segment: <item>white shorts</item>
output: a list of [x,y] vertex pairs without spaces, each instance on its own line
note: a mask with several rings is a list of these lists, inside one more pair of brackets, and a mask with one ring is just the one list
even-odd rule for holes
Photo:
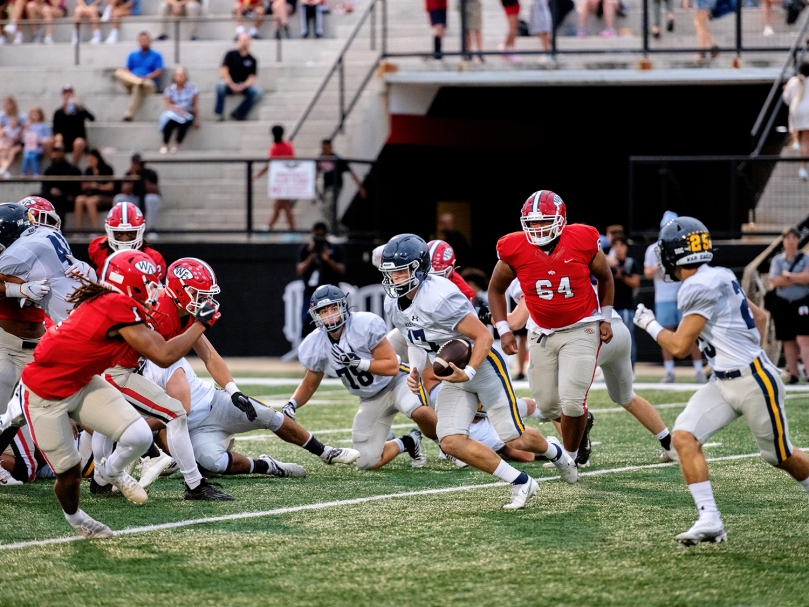
[[505,445],[496,432],[487,416],[476,423],[472,423],[469,429],[469,437],[489,447],[497,452],[502,449]]
[[0,414],[5,413],[9,401],[20,378],[24,366],[33,360],[34,347],[40,340],[24,340],[0,329]]
[[613,318],[612,326],[613,338],[608,344],[601,344],[598,357],[598,364],[602,369],[609,397],[614,402],[623,406],[627,405],[636,395],[633,388],[633,372],[631,358],[632,337],[626,325],[619,318]]

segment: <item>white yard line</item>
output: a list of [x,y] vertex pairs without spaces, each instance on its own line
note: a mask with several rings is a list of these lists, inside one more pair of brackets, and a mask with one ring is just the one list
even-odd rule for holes
[[[359,498],[318,503],[253,512],[238,513],[220,516],[185,520],[168,523],[128,528],[112,532],[116,536],[129,535],[209,523],[273,516],[311,510],[318,510],[384,500],[476,490],[503,486],[509,484],[504,482],[495,482],[436,489],[429,489],[371,496]],[[73,542],[86,539],[79,536],[70,536],[0,545],[0,550],[9,550]],[[669,462],[589,471],[580,473],[580,477],[601,475],[667,467],[679,465],[675,462]],[[761,455],[758,452],[754,453],[708,458],[708,462],[726,461],[756,457]],[[559,480],[559,476],[536,478],[537,482],[544,482]]]
[[[274,434],[261,434],[255,435],[236,436],[234,440],[238,441],[267,440],[279,438]],[[317,435],[341,433],[348,433],[352,432],[352,428],[343,428],[341,429],[333,429],[309,431],[311,435]],[[410,423],[408,424],[393,424],[390,428],[397,429],[411,427],[415,424]]]

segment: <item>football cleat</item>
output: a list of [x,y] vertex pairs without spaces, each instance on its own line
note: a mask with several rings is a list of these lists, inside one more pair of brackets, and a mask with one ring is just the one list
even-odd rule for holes
[[90,491],[92,494],[106,497],[110,497],[115,496],[117,492],[112,484],[106,484],[102,485],[97,482],[95,478],[91,478],[90,483]]
[[350,464],[357,460],[360,456],[360,452],[354,449],[348,448],[331,448],[320,457],[326,464],[331,465],[336,463],[343,464]]
[[81,536],[87,539],[100,539],[113,537],[113,532],[108,526],[88,516],[77,525],[71,525]]
[[666,450],[661,448],[660,459],[660,463],[679,462],[678,454],[674,448]]
[[561,455],[556,462],[548,462],[558,469],[561,480],[567,483],[573,484],[577,482],[578,478],[578,470],[575,462],[565,451],[557,438],[553,437],[548,437],[547,440],[549,443],[557,445],[561,451]]
[[233,497],[219,490],[222,486],[217,483],[210,483],[206,478],[202,478],[201,482],[196,488],[192,489],[185,483],[184,500],[215,501],[234,501]]
[[406,450],[412,459],[412,468],[422,468],[426,463],[427,459],[422,446],[422,434],[420,430],[415,428],[409,432],[407,436],[411,437],[413,443],[413,447]]
[[172,460],[168,467],[162,472],[160,476],[165,477],[169,477],[179,471],[179,466],[176,461],[172,459]]
[[274,476],[282,478],[302,478],[306,476],[306,470],[298,464],[294,463],[287,463],[276,460],[270,456],[265,454],[261,454],[258,459],[268,462],[269,468],[268,474]]
[[160,451],[159,457],[146,457],[141,459],[141,472],[138,484],[145,489],[151,485],[162,473],[163,471],[171,465],[173,461],[170,455]]
[[452,462],[459,468],[463,468],[468,467],[468,464],[458,459],[453,456],[449,455],[442,451],[440,451],[439,455],[439,459],[446,460]]
[[686,546],[693,546],[703,542],[708,542],[719,543],[727,541],[727,534],[721,519],[714,520],[699,520],[687,531],[676,536],[676,541]]
[[526,501],[537,492],[539,486],[535,479],[530,476],[528,482],[518,485],[513,485],[512,488],[511,499],[510,503],[504,505],[503,508],[507,510],[515,510],[524,508]]
[[15,478],[7,471],[0,466],[0,486],[9,486],[22,485],[23,483]]
[[148,500],[148,496],[145,490],[139,485],[135,479],[125,472],[119,474],[114,476],[108,475],[106,471],[106,458],[103,458],[99,467],[98,475],[100,479],[114,486],[130,501],[136,504],[143,504]]
[[589,466],[589,461],[592,450],[592,445],[590,439],[590,434],[594,421],[593,413],[587,411],[587,420],[584,432],[579,447],[577,456],[575,460],[576,465],[581,468]]

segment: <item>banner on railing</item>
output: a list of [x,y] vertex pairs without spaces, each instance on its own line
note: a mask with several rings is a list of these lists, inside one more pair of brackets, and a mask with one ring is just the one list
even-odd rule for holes
[[278,199],[303,200],[316,198],[316,162],[312,160],[299,161],[287,159],[288,160],[274,160],[270,161],[268,188],[268,196],[272,199]]

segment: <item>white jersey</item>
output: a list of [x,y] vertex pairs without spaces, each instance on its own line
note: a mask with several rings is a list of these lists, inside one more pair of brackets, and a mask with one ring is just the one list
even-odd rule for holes
[[700,348],[712,368],[717,371],[727,371],[748,365],[762,353],[760,346],[760,335],[756,327],[746,299],[746,295],[731,271],[725,268],[702,265],[694,275],[684,280],[678,294],[677,304],[684,317],[691,314],[697,314],[705,317],[707,321],[698,338]]
[[150,361],[146,362],[142,373],[144,378],[150,380],[165,391],[169,380],[176,370],[180,368],[184,370],[190,390],[190,412],[188,416],[188,430],[196,429],[208,416],[216,389],[212,382],[202,380],[197,376],[188,362],[185,358],[181,359],[167,368],[162,368]]
[[[451,281],[439,276],[429,276],[419,287],[412,302],[406,298],[398,299],[387,297],[384,306],[386,316],[391,320],[393,324],[407,339],[409,344],[425,350],[432,357],[445,342],[456,338],[469,339],[457,330],[457,325],[469,314],[475,314],[475,310],[469,301]],[[400,310],[399,301],[411,304],[406,309]]]
[[[29,235],[20,238],[9,246],[0,256],[0,273],[17,277],[27,282],[46,279],[50,290],[44,298],[37,303],[56,324],[61,323],[66,317],[74,305],[65,301],[80,284],[77,280],[65,276],[65,270],[73,264],[67,257],[73,255],[66,240],[60,233],[48,228],[39,227]],[[91,277],[95,279],[94,270]]]
[[339,377],[348,392],[361,398],[371,398],[387,387],[394,376],[381,376],[362,371],[354,367],[337,366],[332,357],[332,344],[337,343],[344,352],[352,352],[365,359],[373,359],[372,350],[379,345],[388,333],[387,325],[383,319],[371,312],[353,312],[344,325],[339,341],[334,342],[327,332],[319,329],[308,335],[298,347],[299,360],[307,369],[334,377]]

